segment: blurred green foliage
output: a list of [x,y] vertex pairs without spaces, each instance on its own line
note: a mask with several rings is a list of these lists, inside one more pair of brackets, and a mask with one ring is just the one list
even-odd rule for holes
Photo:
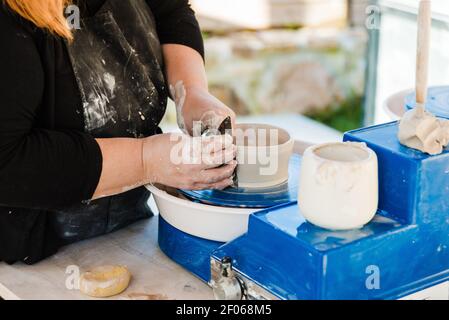
[[312,119],[327,125],[338,130],[342,132],[353,130],[361,127],[363,123],[363,97],[355,95],[352,96],[343,102],[343,103],[337,106],[331,106],[324,110],[307,114],[305,115]]

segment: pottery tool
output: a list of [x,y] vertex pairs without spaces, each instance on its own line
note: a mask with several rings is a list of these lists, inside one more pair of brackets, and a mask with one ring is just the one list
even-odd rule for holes
[[221,123],[218,127],[219,128],[214,128],[204,125],[204,123],[201,123],[201,136],[206,137],[210,136],[219,135],[232,134],[232,122],[230,117],[226,117]]
[[428,78],[429,70],[430,45],[431,31],[431,0],[421,0],[419,5],[418,22],[418,39],[417,48],[416,71],[416,100],[418,109],[425,109],[425,105],[427,101]]
[[[221,124],[218,129],[218,130],[222,135],[227,134],[232,134],[232,130],[233,130],[232,126],[232,122],[231,117],[227,117]],[[238,189],[239,184],[238,182],[237,167],[235,171],[234,170],[233,181],[233,187],[237,187]]]
[[[217,128],[210,128],[202,124],[202,128],[201,135],[205,137],[209,136],[218,135],[232,134],[232,129],[233,131],[231,117],[226,117],[219,126],[217,130]],[[232,178],[233,180],[233,187],[238,187],[238,177],[236,173],[237,171],[237,167]]]

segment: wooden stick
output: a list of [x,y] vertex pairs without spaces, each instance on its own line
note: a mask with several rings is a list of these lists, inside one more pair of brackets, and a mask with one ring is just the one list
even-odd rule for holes
[[432,23],[431,14],[431,0],[421,0],[419,5],[418,26],[418,36],[417,55],[416,78],[416,101],[418,105],[422,105],[424,107],[427,100],[428,80],[429,57],[430,53],[431,21]]

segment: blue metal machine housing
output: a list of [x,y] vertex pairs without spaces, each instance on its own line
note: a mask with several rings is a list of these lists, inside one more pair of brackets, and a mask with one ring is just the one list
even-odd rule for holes
[[296,203],[291,203],[257,212],[250,217],[248,233],[226,244],[195,238],[173,228],[161,219],[159,240],[162,250],[173,259],[206,281],[210,280],[209,258],[219,261],[225,257],[232,257],[234,271],[281,299],[396,299],[437,284],[449,280],[449,151],[437,156],[431,156],[403,147],[397,140],[398,123],[390,123],[349,132],[345,136],[344,141],[364,142],[377,153],[379,161],[379,210],[375,219],[362,229],[349,231],[329,231],[310,225],[302,216]]

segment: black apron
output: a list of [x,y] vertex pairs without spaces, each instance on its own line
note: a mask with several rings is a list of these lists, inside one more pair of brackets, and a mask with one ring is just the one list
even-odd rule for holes
[[[158,126],[164,115],[168,96],[163,71],[162,50],[157,36],[155,22],[150,9],[144,0],[125,1],[121,0],[108,0],[94,16],[82,20],[81,29],[76,31],[73,43],[67,45],[69,54],[82,99],[86,131],[97,138],[129,137],[134,138],[147,137],[161,132]],[[52,224],[60,238],[69,243],[108,233],[141,219],[151,217],[152,213],[147,204],[149,193],[145,188],[140,188],[117,196],[102,199],[83,204],[55,213],[52,218]]]

